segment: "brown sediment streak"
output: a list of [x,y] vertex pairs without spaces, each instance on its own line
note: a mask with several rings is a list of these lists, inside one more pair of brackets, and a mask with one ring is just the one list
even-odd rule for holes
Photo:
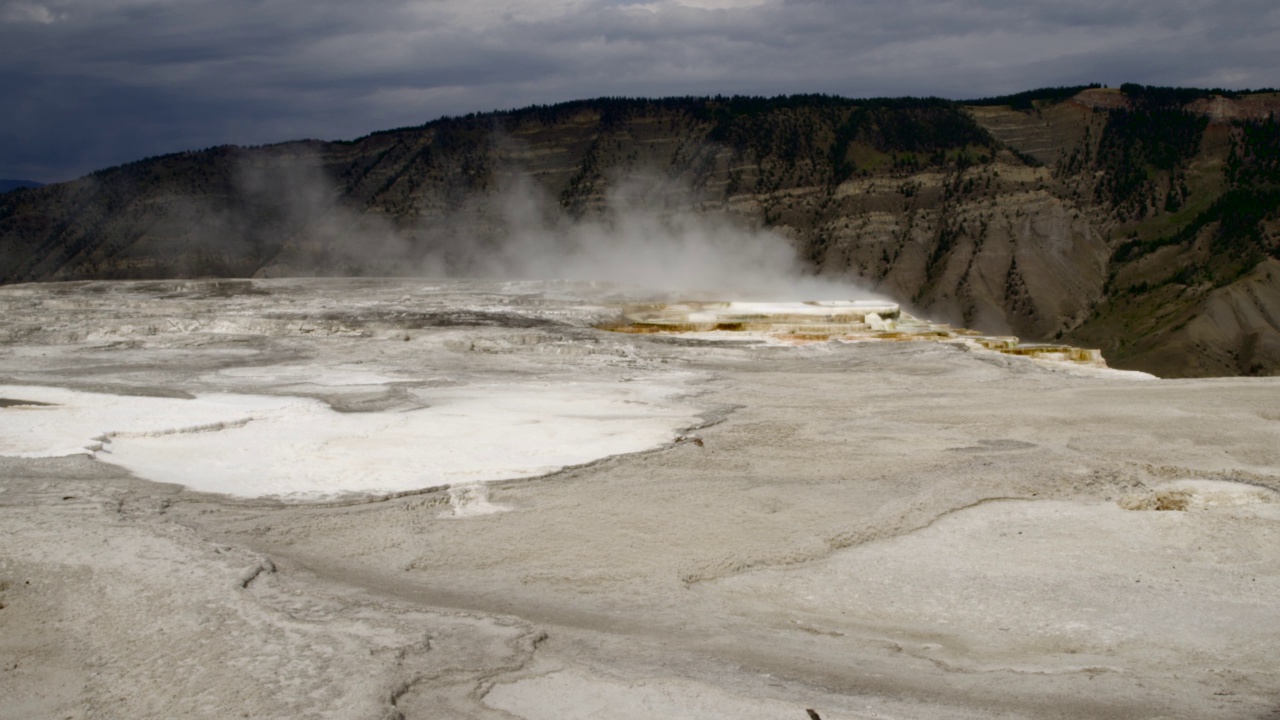
[[906,314],[894,303],[864,301],[838,302],[742,303],[718,301],[713,302],[646,303],[623,306],[621,319],[595,325],[597,329],[630,334],[752,333],[787,344],[804,344],[836,341],[853,342],[885,340],[908,341],[960,342],[972,348],[1029,358],[1106,368],[1100,350],[1053,344],[1022,344],[1017,337],[983,335],[973,330],[934,323]]

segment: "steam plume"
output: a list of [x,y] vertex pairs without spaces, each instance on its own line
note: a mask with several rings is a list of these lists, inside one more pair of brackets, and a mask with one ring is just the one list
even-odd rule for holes
[[658,290],[760,299],[861,299],[871,294],[847,282],[816,277],[805,268],[788,238],[770,229],[752,226],[747,220],[695,201],[696,194],[687,185],[652,174],[634,173],[610,181],[607,191],[578,217],[567,212],[523,172],[502,172],[496,190],[470,194],[455,210],[399,228],[384,216],[348,209],[335,202],[336,193],[313,163],[300,163],[284,174],[279,168],[248,171],[240,183],[254,196],[271,190],[285,206],[286,224],[300,228],[286,241],[278,257],[259,274],[379,274],[610,282]]

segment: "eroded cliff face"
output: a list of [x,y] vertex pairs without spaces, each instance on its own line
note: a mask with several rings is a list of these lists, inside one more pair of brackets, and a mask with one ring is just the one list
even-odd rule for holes
[[828,240],[816,260],[821,268],[872,280],[879,290],[940,321],[995,333],[1011,333],[1030,338],[1050,338],[1080,323],[1088,315],[1090,302],[1100,294],[1106,275],[1107,243],[1091,226],[1083,214],[1045,189],[1051,179],[1047,171],[998,160],[986,166],[955,173],[914,173],[896,185],[869,179],[850,182],[841,188],[842,212],[826,229]]
[[468,274],[496,272],[493,258],[545,240],[581,222],[616,222],[618,204],[662,218],[691,213],[734,228],[768,228],[785,236],[814,274],[855,281],[935,320],[1035,340],[1062,339],[1103,348],[1111,364],[1173,375],[1280,373],[1280,357],[1270,350],[1280,340],[1264,278],[1277,252],[1274,96],[1232,97],[1126,86],[963,107],[937,100],[855,101],[829,97],[601,100],[444,120],[342,143],[302,142],[254,149],[218,148],[146,160],[61,185],[0,195],[0,281],[96,278],[218,276]]

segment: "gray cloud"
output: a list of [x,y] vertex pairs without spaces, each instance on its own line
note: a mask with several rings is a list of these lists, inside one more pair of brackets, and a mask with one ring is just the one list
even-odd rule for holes
[[661,0],[634,2],[602,0],[380,0],[358,4],[331,0],[0,0],[0,175],[55,181],[142,156],[222,143],[254,144],[302,137],[349,138],[382,128],[418,124],[438,116],[603,95],[826,92],[848,95],[935,95],[962,99],[1049,85],[1095,82],[1257,87],[1279,85],[1280,11],[1271,0],[1031,0]]

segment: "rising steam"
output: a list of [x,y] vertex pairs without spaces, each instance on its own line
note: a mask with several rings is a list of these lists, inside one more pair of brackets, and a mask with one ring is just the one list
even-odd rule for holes
[[337,194],[312,162],[289,169],[245,169],[240,184],[252,197],[268,193],[286,208],[279,212],[297,227],[273,260],[257,272],[261,275],[406,275],[613,282],[648,289],[763,299],[860,299],[871,295],[851,284],[817,277],[802,264],[789,240],[781,234],[696,201],[689,186],[651,174],[634,174],[613,179],[606,193],[579,216],[572,216],[524,173],[512,172],[499,176],[497,190],[469,195],[456,209],[409,226],[396,226],[383,215],[346,209],[333,201]]
[[599,207],[583,218],[572,219],[546,209],[554,206],[527,180],[514,183],[499,193],[500,216],[504,225],[492,253],[477,260],[476,268],[481,274],[509,278],[556,279],[611,282],[662,290],[692,292],[722,292],[736,297],[787,298],[847,298],[857,290],[850,285],[820,279],[806,272],[789,240],[772,230],[752,227],[719,211],[693,208],[689,188],[651,176],[634,175],[613,182]]

